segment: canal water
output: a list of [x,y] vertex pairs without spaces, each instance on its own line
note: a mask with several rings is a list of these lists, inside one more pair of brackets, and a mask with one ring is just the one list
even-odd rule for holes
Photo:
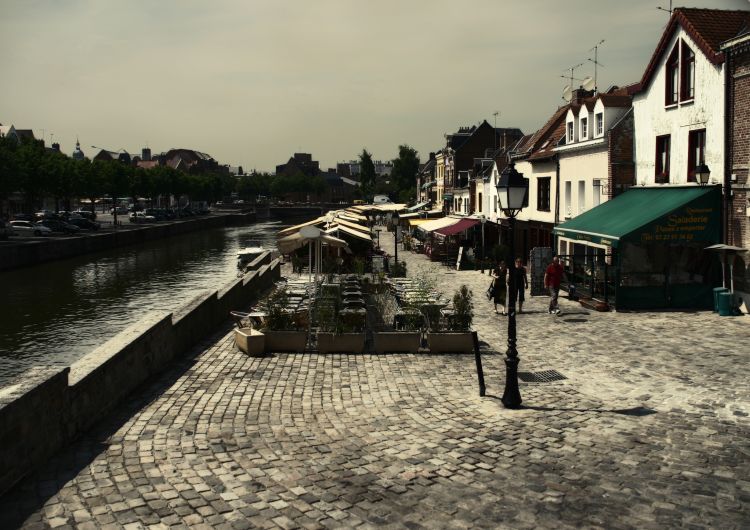
[[35,366],[68,366],[141,318],[146,312],[155,311],[172,312],[202,292],[219,289],[237,277],[236,252],[255,239],[274,246],[276,233],[287,225],[276,220],[247,226],[207,230],[66,260],[0,273],[0,389],[28,369]]

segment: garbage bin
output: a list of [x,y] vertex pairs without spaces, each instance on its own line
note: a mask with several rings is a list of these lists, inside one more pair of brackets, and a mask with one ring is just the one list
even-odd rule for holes
[[732,295],[729,291],[718,293],[718,312],[720,316],[733,316],[732,303]]
[[713,289],[714,305],[714,312],[718,312],[719,308],[719,294],[725,292],[729,292],[729,289],[728,289],[724,287],[717,287]]

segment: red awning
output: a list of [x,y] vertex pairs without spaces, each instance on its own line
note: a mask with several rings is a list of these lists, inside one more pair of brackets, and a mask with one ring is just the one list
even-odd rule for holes
[[480,222],[476,219],[470,219],[462,219],[456,223],[452,225],[434,231],[438,234],[445,236],[449,236],[457,234],[465,230],[474,226]]

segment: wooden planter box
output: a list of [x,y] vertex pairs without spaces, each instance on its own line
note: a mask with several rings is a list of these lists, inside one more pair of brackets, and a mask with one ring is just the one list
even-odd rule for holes
[[264,330],[263,333],[265,336],[265,352],[285,352],[289,353],[293,352],[298,353],[304,352],[307,342],[307,331],[284,331]]
[[420,346],[422,334],[418,331],[382,331],[373,333],[374,341],[374,348],[377,353],[399,352],[418,353]]
[[472,353],[474,348],[472,332],[468,331],[464,332],[427,332],[428,347],[432,353]]
[[318,351],[322,353],[362,353],[365,346],[365,333],[348,333],[336,334],[329,332],[318,332],[317,337]]
[[263,356],[265,345],[265,335],[259,331],[252,328],[241,328],[234,331],[235,341],[238,348],[245,353],[251,356]]

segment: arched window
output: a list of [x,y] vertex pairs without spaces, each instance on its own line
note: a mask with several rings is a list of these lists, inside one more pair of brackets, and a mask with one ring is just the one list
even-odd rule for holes
[[676,104],[678,100],[679,72],[679,43],[674,48],[667,61],[666,66],[665,102],[666,105]]
[[681,101],[690,100],[694,98],[695,78],[695,55],[689,47],[682,41],[681,62],[681,84],[680,97]]

